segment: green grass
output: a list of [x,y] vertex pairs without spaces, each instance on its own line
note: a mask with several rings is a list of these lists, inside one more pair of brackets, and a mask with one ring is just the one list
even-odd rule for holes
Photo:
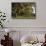
[[16,16],[16,19],[35,19],[37,17],[35,16]]

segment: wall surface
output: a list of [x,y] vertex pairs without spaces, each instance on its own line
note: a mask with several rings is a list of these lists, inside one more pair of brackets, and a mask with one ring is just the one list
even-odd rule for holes
[[[13,35],[11,35],[11,38],[13,36],[13,38],[15,40],[17,39],[17,41],[16,42],[14,41],[14,43],[16,43],[16,46],[19,46],[20,45],[20,42],[18,42],[19,36],[21,38],[21,36],[23,36],[23,35],[28,34],[30,35],[32,33],[32,30],[34,32],[34,31],[37,31],[40,32],[41,31],[43,33],[44,32],[44,33],[46,33],[46,0],[0,0],[0,10],[6,13],[7,19],[5,23],[5,27],[8,27],[8,29],[10,29],[10,31],[18,31],[19,33],[15,33]],[[12,2],[36,2],[36,19],[34,19],[32,20],[32,19],[13,19],[11,18],[11,4]],[[6,28],[2,29],[0,28],[0,31],[6,31],[4,30]],[[35,32],[36,34],[37,32]],[[16,36],[14,37],[14,35]],[[15,44],[14,45],[15,46]],[[43,32],[42,31],[43,31]],[[44,31],[45,31],[45,32]],[[1,33],[0,33],[1,34]],[[2,36],[1,36],[2,37]]]
[[[44,38],[46,31],[32,31],[28,29],[26,30],[24,28],[23,29],[21,29],[22,31],[19,30],[16,30],[15,29],[10,32],[9,32],[9,37],[11,37],[13,39],[13,46],[21,46],[20,40],[23,40],[23,36],[25,37],[25,36],[30,36],[30,37],[33,36],[33,37],[38,38],[39,41],[44,41]],[[6,32],[4,32],[4,30],[3,31],[0,31],[0,43],[1,43],[1,39],[3,39],[3,40],[6,39],[4,38],[4,35],[7,35],[7,33]],[[11,30],[11,29],[10,29]],[[24,31],[23,30],[24,30]],[[29,38],[29,37],[28,37]]]
[[[6,13],[7,19],[8,20],[5,24],[6,27],[46,27],[46,7],[45,3],[46,5],[46,0],[0,0],[0,10],[1,10]],[[21,19],[12,19],[11,16],[11,3],[14,2],[36,2],[36,19],[31,20],[33,19],[23,19],[25,20]]]

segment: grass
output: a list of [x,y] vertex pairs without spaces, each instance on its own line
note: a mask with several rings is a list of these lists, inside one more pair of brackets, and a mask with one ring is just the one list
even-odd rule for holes
[[35,19],[37,17],[35,16],[30,16],[32,15],[24,16],[18,16],[20,15],[16,16],[16,19]]

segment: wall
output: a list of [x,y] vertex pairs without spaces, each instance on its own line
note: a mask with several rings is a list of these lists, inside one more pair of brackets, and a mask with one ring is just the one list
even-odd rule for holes
[[[23,36],[26,32],[27,35],[28,31],[30,33],[32,31],[46,31],[46,6],[45,3],[46,5],[46,0],[29,0],[29,2],[36,2],[36,19],[35,20],[33,19],[34,20],[30,19],[23,19],[25,20],[21,19],[12,19],[11,16],[11,3],[14,2],[24,2],[24,1],[28,2],[28,0],[0,0],[0,10],[1,10],[6,13],[7,19],[8,21],[5,22],[5,27],[9,27],[7,28],[9,29],[17,31],[20,31],[20,38],[22,34]],[[0,29],[1,32],[3,30],[1,29]],[[16,36],[17,38],[17,33]],[[25,33],[24,34],[24,32],[25,32]]]
[[[21,29],[22,31],[19,31],[19,30],[15,30],[15,29],[14,30],[13,29],[8,29],[11,30],[11,32],[9,32],[9,36],[13,39],[13,46],[20,46],[21,44],[20,44],[20,41],[23,36],[33,36],[34,37],[34,36],[37,38],[38,38],[39,41],[44,41],[44,36],[45,36],[46,31],[31,31],[31,30],[25,30],[23,31],[23,29]],[[4,38],[4,35],[7,35],[6,32],[4,32],[4,30],[3,31],[0,31],[0,41],[1,41],[1,39],[6,39]],[[41,39],[43,39],[41,40]],[[1,43],[1,42],[0,43]]]
[[0,10],[1,10],[6,13],[7,18],[8,22],[6,22],[5,26],[8,27],[46,27],[46,7],[45,3],[46,5],[46,0],[29,0],[29,2],[36,2],[36,19],[35,20],[33,19],[34,20],[30,19],[23,19],[25,20],[21,19],[12,19],[11,16],[11,3],[14,2],[25,2],[23,1],[28,2],[28,0],[20,0],[22,1],[16,0],[0,0]]
[[[13,30],[9,29],[10,30],[12,31],[8,33],[10,34],[9,35],[13,40],[13,46],[20,46],[20,44],[21,46],[20,41],[23,36],[33,36],[34,38],[34,36],[40,40],[41,41],[44,41],[44,38],[46,31],[32,31],[28,30],[22,31],[17,30],[13,29],[15,30],[11,29]],[[0,31],[0,42],[1,44],[1,39],[5,40],[3,39],[5,39],[4,36],[5,35],[7,35],[6,31],[5,33],[3,29],[2,28],[3,31]],[[21,28],[21,30],[22,30],[22,29]],[[42,39],[43,40],[41,40],[41,39]]]

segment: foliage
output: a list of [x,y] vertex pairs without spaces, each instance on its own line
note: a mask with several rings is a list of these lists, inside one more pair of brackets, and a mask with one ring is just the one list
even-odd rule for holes
[[3,25],[6,19],[5,13],[0,11],[0,25],[3,29]]

